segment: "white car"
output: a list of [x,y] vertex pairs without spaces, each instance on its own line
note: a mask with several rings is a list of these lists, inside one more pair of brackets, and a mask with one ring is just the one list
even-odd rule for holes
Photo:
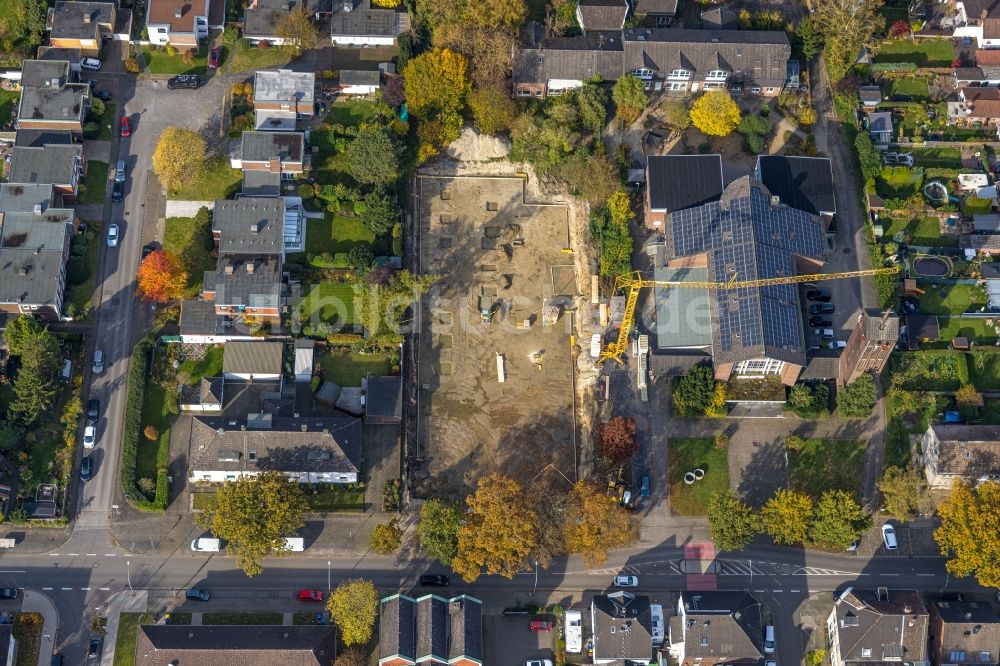
[[86,70],[93,71],[100,71],[102,64],[100,60],[95,58],[85,57],[80,60],[80,64],[81,68]]
[[775,651],[775,640],[774,625],[767,625],[765,629],[765,633],[763,647],[764,654],[773,654]]
[[638,580],[637,576],[627,575],[617,575],[613,581],[613,586],[619,588],[634,588],[638,587]]
[[85,449],[89,449],[94,448],[96,441],[96,428],[93,426],[86,426],[85,428],[83,440],[83,445]]
[[117,246],[119,238],[119,228],[117,224],[111,224],[108,228],[107,239],[107,243],[108,247],[113,248]]
[[540,659],[538,660],[527,660],[524,664],[524,666],[553,666],[553,662],[548,659]]
[[93,359],[92,370],[93,374],[99,374],[103,373],[104,367],[104,357],[102,349],[97,349],[94,353]]
[[884,544],[887,550],[896,550],[898,546],[895,530],[889,523],[882,526],[882,533]]

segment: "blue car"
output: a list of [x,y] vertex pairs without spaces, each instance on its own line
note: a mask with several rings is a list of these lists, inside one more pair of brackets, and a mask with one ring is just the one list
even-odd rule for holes
[[187,590],[186,595],[185,594],[187,600],[202,601],[206,602],[210,600],[210,594],[208,591],[195,588]]
[[650,479],[648,474],[644,474],[641,479],[640,490],[640,497],[650,497]]

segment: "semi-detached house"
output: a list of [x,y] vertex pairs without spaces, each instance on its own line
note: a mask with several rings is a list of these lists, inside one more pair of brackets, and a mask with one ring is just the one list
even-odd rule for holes
[[27,60],[22,63],[21,93],[17,123],[17,129],[56,130],[70,131],[74,136],[82,136],[84,122],[89,103],[90,90],[88,84],[76,83],[68,61],[46,60]]
[[200,40],[207,39],[211,29],[220,29],[224,27],[225,11],[225,0],[149,0],[146,24],[149,41],[155,45],[170,45],[180,50],[197,50]]

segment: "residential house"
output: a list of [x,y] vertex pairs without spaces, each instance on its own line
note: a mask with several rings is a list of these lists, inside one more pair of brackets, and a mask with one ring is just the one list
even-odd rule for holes
[[446,597],[430,594],[415,598],[404,594],[395,594],[382,599],[380,605],[379,640],[379,666],[412,666],[418,664],[447,664],[457,666],[480,666],[485,663],[483,636],[482,601],[469,595]]
[[647,157],[646,174],[645,219],[647,227],[658,229],[662,228],[668,215],[673,212],[699,206],[719,200],[723,191],[722,155],[709,155],[660,155]]
[[68,61],[27,60],[22,63],[21,95],[17,123],[17,129],[58,130],[70,131],[76,136],[82,135],[89,99],[90,90],[87,84],[76,83]]
[[282,375],[284,345],[280,342],[255,340],[253,341],[230,341],[225,345],[223,355],[223,378],[230,380],[261,381],[272,380],[280,380]]
[[85,167],[82,144],[48,144],[41,147],[16,146],[12,149],[8,180],[12,183],[31,183],[52,185],[54,191],[67,204],[75,203],[78,195],[79,183]]
[[633,12],[637,19],[647,26],[660,28],[669,27],[672,23],[678,12],[678,0],[635,0],[633,4]]
[[580,0],[577,5],[576,12],[576,19],[583,33],[594,32],[620,32],[624,27],[626,17],[629,11],[629,6],[627,0]]
[[631,662],[648,663],[652,653],[652,616],[649,597],[636,595],[627,591],[622,590],[603,595],[594,595],[591,604],[591,626],[593,634],[592,664],[626,664]]
[[[759,181],[747,176],[728,184],[719,200],[669,213],[664,229],[665,242],[663,267],[674,270],[673,279],[698,281],[725,282],[736,276],[742,281],[820,272],[825,255],[823,233],[819,218],[781,203]],[[798,289],[793,283],[770,286],[712,290],[706,293],[711,326],[711,346],[716,379],[777,377],[785,385],[793,385],[806,362],[806,348]],[[659,299],[667,292],[688,290],[656,289],[653,297]],[[674,344],[672,340],[658,341],[658,346]]]
[[887,309],[883,312],[873,311],[862,311],[847,341],[845,348],[840,356],[841,361],[843,385],[851,383],[863,374],[868,373],[880,374],[886,366],[899,338],[899,317]]
[[14,145],[16,146],[41,148],[47,145],[69,145],[74,143],[73,133],[65,130],[47,130],[21,129],[16,132]]
[[591,35],[547,40],[535,47],[518,49],[515,53],[513,67],[513,95],[520,97],[545,97],[581,87],[587,81],[597,78],[608,81],[615,81],[623,74],[624,51],[620,35],[613,33],[600,33]]
[[363,388],[366,394],[364,419],[366,424],[382,425],[387,424],[392,425],[401,423],[402,411],[402,378],[398,376],[375,376],[369,375],[363,382]]
[[940,335],[940,325],[937,316],[933,315],[906,315],[905,319],[905,323],[907,331],[907,338],[908,350],[913,351],[919,349],[921,343],[927,343],[936,341]]
[[245,666],[280,663],[284,666],[327,666],[334,661],[336,654],[336,629],[329,625],[278,626],[264,625],[223,625],[187,626],[164,624],[140,625],[135,643],[134,662],[136,666],[163,666],[167,664],[181,664],[187,666],[206,664],[241,664]]
[[1000,662],[1000,617],[989,603],[963,600],[928,601],[930,643],[932,663],[936,666],[998,666]]
[[249,327],[236,328],[236,322],[238,315],[221,316],[217,313],[213,302],[205,300],[185,300],[181,302],[179,332],[179,341],[188,344],[212,344],[225,343],[232,340],[256,340],[250,335]]
[[357,95],[362,96],[374,94],[375,91],[379,89],[381,81],[381,75],[379,71],[350,70],[341,70],[339,78],[339,92],[343,95]]
[[254,76],[253,102],[256,120],[255,125],[256,130],[283,131],[295,131],[296,120],[312,118],[314,111],[315,77],[314,72],[294,72],[285,69],[257,71]]
[[975,66],[969,67],[956,67],[953,71],[956,88],[975,87],[995,87],[1000,86],[1000,49],[980,49],[975,52]]
[[969,37],[976,40],[977,46],[981,49],[1000,48],[1000,14],[994,4],[993,0],[954,0],[954,9],[956,14],[953,20],[954,28],[953,37]]
[[103,41],[117,40],[128,41],[131,28],[131,12],[126,9],[121,9],[111,2],[97,2],[74,0],[58,0],[48,12],[47,27],[49,34],[49,46],[54,48],[79,49],[84,56],[94,57],[98,55]]
[[264,171],[244,171],[241,190],[241,196],[246,197],[275,197],[280,196],[281,190],[281,174]]
[[331,20],[331,39],[335,46],[394,46],[398,35],[409,30],[410,20],[407,12],[373,7],[370,0],[335,0]]
[[995,256],[1000,255],[1000,234],[994,234],[982,235],[978,234],[972,235],[963,234],[959,236],[959,248],[965,251],[967,258],[973,257],[980,254],[990,256]]
[[248,171],[262,171],[279,174],[282,179],[291,180],[304,171],[304,135],[299,132],[248,131],[243,133],[238,154],[231,159],[231,167]]
[[887,147],[889,143],[893,140],[893,128],[891,112],[875,112],[868,115],[869,125],[869,133],[874,144],[878,147]]
[[701,24],[701,28],[707,30],[730,30],[738,28],[738,16],[734,11],[727,7],[719,5],[708,8],[700,13]]
[[36,59],[48,61],[65,61],[69,63],[70,69],[73,73],[77,74],[81,73],[82,69],[80,62],[84,56],[82,50],[78,48],[58,48],[46,46],[39,46],[36,52]]
[[863,106],[867,108],[875,108],[882,100],[882,92],[879,85],[867,85],[859,87],[859,97]]
[[201,41],[207,39],[211,29],[220,29],[224,27],[225,15],[225,0],[149,0],[146,22],[149,41],[153,44],[163,46],[170,45],[179,50],[186,51],[197,50]]
[[181,412],[221,413],[223,407],[224,383],[224,377],[214,377],[210,378],[203,378],[195,385],[182,385],[178,402],[178,406]]
[[704,664],[759,664],[764,659],[763,640],[766,608],[749,592],[737,591],[682,591],[677,605],[676,614],[669,619],[669,648],[671,657],[681,666],[700,666]]
[[280,46],[285,40],[276,34],[275,27],[293,11],[304,11],[310,15],[318,10],[318,3],[307,0],[251,0],[245,11],[244,20],[243,37],[255,45],[261,41]]
[[56,199],[53,185],[46,183],[23,183],[10,182],[0,184],[0,213],[44,211],[54,205]]
[[836,213],[836,207],[833,174],[830,159],[825,157],[773,156],[763,155],[758,157],[753,176],[763,183],[773,196],[778,196],[781,202],[793,208],[821,217],[828,224]]
[[[982,277],[986,284],[988,299],[988,307],[992,310],[1000,310],[1000,262],[988,262],[980,264],[980,269]],[[0,200],[2,200],[2,191],[0,191]]]
[[914,590],[889,590],[885,587],[874,590],[861,590],[849,588],[836,599],[827,621],[828,643],[828,656],[832,666],[844,666],[850,664],[870,666],[906,663],[915,666],[929,666],[928,647],[928,613],[921,594]]
[[975,483],[984,480],[1000,481],[1000,427],[991,426],[931,424],[921,439],[925,475],[929,486],[933,488],[948,489],[956,478]]
[[13,315],[30,314],[48,321],[58,321],[62,315],[67,263],[75,217],[71,209],[48,209],[40,212],[3,212],[0,230],[0,271],[5,276],[0,282],[0,312]]
[[993,88],[969,87],[959,90],[957,101],[947,103],[948,115],[950,121],[961,120],[972,122],[979,122],[985,125],[994,124],[1000,117],[1000,89]]
[[224,414],[219,417],[196,417],[192,419],[189,441],[190,449],[189,477],[192,482],[221,482],[258,474],[265,471],[277,471],[300,483],[327,483],[344,484],[357,482],[362,463],[361,434],[361,421],[355,418],[299,417],[274,416],[270,413],[262,412],[243,415]]

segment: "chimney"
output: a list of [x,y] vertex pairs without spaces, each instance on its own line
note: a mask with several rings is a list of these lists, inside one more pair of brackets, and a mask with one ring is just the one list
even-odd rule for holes
[[300,430],[303,432],[307,432],[307,425],[305,424],[301,424],[300,426]]
[[912,610],[911,606],[909,605],[905,605],[903,611],[907,614],[911,612]]
[[225,266],[224,271],[226,275],[232,275],[234,270],[234,268],[232,264],[228,263]]
[[40,204],[35,204],[33,207],[33,213],[36,215],[41,215],[43,211],[43,206]]
[[353,0],[344,0],[342,9],[346,13],[350,13],[353,9]]
[[246,270],[248,274],[253,274],[254,272],[254,262],[250,261],[249,260],[246,264]]
[[183,7],[181,6],[176,9],[174,14],[176,19],[177,18],[182,18],[183,14]]
[[967,611],[964,616],[966,620],[971,620],[972,616],[972,613],[968,611]]
[[92,23],[92,17],[91,13],[88,12],[83,15],[83,20],[84,24],[88,24],[88,25]]
[[280,173],[280,159],[277,157],[272,157],[269,161],[268,168],[269,172],[274,173]]
[[775,208],[779,206],[780,204],[780,197],[776,195],[771,195],[770,200],[770,205]]
[[250,224],[250,234],[258,234],[263,227],[263,221],[259,220]]

